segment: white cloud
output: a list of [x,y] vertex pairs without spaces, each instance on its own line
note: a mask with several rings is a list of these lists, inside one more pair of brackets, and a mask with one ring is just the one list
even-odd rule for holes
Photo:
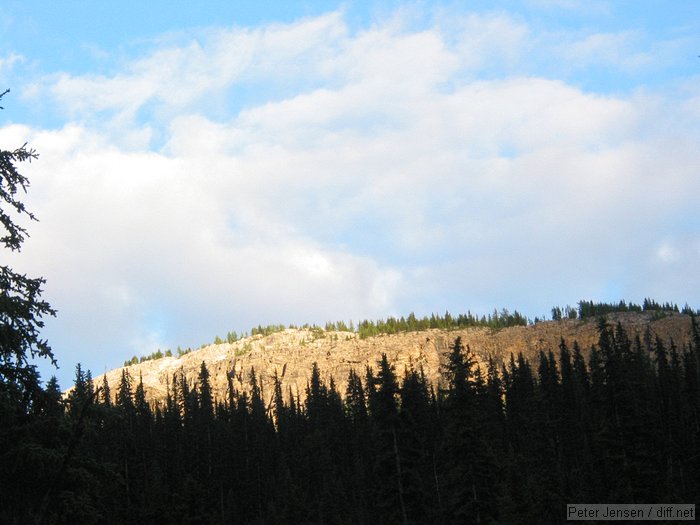
[[573,11],[587,13],[609,13],[610,7],[608,3],[604,1],[584,0],[527,0],[526,3],[538,8],[545,9]]
[[576,64],[576,67],[595,66],[614,66],[626,71],[633,71],[649,66],[653,63],[654,58],[651,52],[638,49],[643,45],[642,35],[634,31],[625,31],[614,33],[596,33],[587,35],[578,40],[562,45],[563,58]]
[[484,68],[489,69],[498,69],[504,65],[511,67],[517,66],[518,61],[527,53],[531,37],[529,28],[523,23],[516,20],[506,14],[498,13],[496,14],[473,14],[464,18],[460,18],[451,22],[457,30],[455,46],[461,56],[464,66],[470,69]]
[[668,242],[664,242],[657,248],[656,255],[657,260],[663,264],[667,264],[676,262],[679,260],[680,256],[676,248]]
[[[53,132],[17,127],[0,129],[0,141],[10,136],[29,141],[43,156],[27,170],[33,183],[30,204],[40,217],[24,259],[28,271],[48,277],[47,295],[61,311],[53,332],[76,347],[126,347],[118,360],[148,345],[195,344],[220,332],[266,322],[322,322],[329,319],[371,317],[425,308],[437,310],[529,305],[544,312],[554,303],[602,294],[612,280],[627,298],[646,295],[648,282],[679,291],[689,281],[688,300],[700,297],[700,285],[682,269],[652,263],[690,255],[669,242],[675,224],[690,230],[698,195],[697,150],[696,83],[672,93],[639,91],[627,96],[605,96],[526,71],[517,59],[541,43],[524,24],[502,14],[473,16],[417,30],[403,28],[395,19],[351,34],[339,13],[286,25],[211,31],[199,40],[163,48],[130,64],[112,77],[57,75],[40,82],[76,120]],[[608,52],[611,63],[623,63],[630,36],[588,37],[569,49],[584,60]],[[213,116],[210,104],[228,108],[241,86],[268,93],[229,113]],[[138,116],[150,103],[156,106],[146,120]],[[538,48],[534,52],[557,57],[560,51]],[[158,136],[162,147],[148,146]]]
[[73,76],[63,73],[44,78],[33,89],[37,95],[47,90],[69,117],[92,120],[96,118],[103,120],[107,115],[123,125],[130,123],[145,106],[154,105],[157,118],[169,118],[198,104],[212,104],[212,98],[233,84],[258,84],[262,79],[305,83],[312,79],[303,78],[311,72],[313,79],[335,74],[335,70],[324,72],[333,45],[342,45],[346,28],[338,13],[331,14],[286,25],[276,25],[255,29],[234,28],[229,30],[215,29],[201,32],[198,38],[191,39],[179,46],[170,45],[125,65],[124,70],[112,76],[96,75]]
[[551,55],[543,59],[550,61],[551,69],[555,74],[573,75],[577,72],[604,72],[605,76],[581,76],[582,81],[589,81],[593,78],[613,82],[622,77],[633,79],[646,76],[652,82],[668,78],[666,73],[676,68],[687,70],[690,56],[695,46],[693,38],[685,35],[683,31],[673,32],[663,38],[653,38],[648,29],[638,28],[601,32],[586,28],[573,31],[563,31],[545,32],[538,36],[541,46],[549,46]]
[[25,57],[16,53],[10,53],[4,57],[0,57],[0,74],[6,74],[10,72],[14,68],[15,64],[21,63],[25,61]]

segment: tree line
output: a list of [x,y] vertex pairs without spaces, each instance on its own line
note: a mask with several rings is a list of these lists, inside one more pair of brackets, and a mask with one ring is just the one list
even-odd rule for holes
[[[612,313],[621,312],[650,312],[654,313],[656,318],[675,313],[681,313],[685,315],[700,315],[700,310],[695,310],[686,303],[681,310],[677,304],[669,302],[660,303],[650,298],[645,298],[641,305],[622,300],[618,303],[609,303],[589,301],[579,301],[577,313],[579,318],[584,319],[595,318]],[[561,310],[552,309],[552,319],[562,318],[561,314]],[[571,311],[570,307],[566,307],[569,313]]]
[[196,379],[179,372],[169,379],[165,402],[148,404],[142,382],[124,370],[113,397],[108,383],[94,384],[90,373],[77,366],[74,389],[64,401],[55,380],[50,381],[41,399],[0,443],[3,451],[1,522],[27,523],[39,518],[48,522],[123,523],[561,523],[568,502],[693,502],[700,491],[700,401],[699,378],[700,328],[693,317],[691,343],[683,348],[650,334],[630,340],[622,325],[599,320],[599,341],[585,356],[578,344],[562,340],[558,348],[540,353],[533,363],[520,354],[501,364],[490,359],[482,370],[471,349],[456,338],[445,358],[441,385],[431,385],[420,369],[394,370],[385,354],[376,366],[350,372],[345,391],[340,393],[333,379],[325,382],[315,364],[303,400],[282,388],[276,377],[272,401],[266,404],[255,370],[249,371],[249,393],[237,391],[230,373],[227,398],[214,400],[207,367],[203,362]]
[[[255,326],[250,331],[251,336],[267,336],[289,329],[304,329],[312,331],[314,338],[324,338],[327,332],[354,332],[362,339],[378,336],[435,329],[454,330],[466,328],[483,327],[497,330],[514,326],[524,326],[545,321],[536,316],[533,321],[516,310],[512,312],[504,308],[500,310],[495,309],[491,314],[478,316],[469,311],[465,314],[452,315],[447,310],[443,315],[434,313],[429,316],[418,317],[412,312],[407,316],[396,317],[390,316],[385,319],[370,320],[366,319],[358,322],[357,326],[351,321],[326,322],[323,327],[313,324],[296,325],[272,324]],[[575,319],[586,320],[614,313],[627,312],[653,312],[656,318],[675,313],[681,313],[685,315],[700,315],[700,311],[692,309],[687,304],[681,309],[675,304],[669,302],[659,303],[652,299],[646,298],[641,305],[622,300],[617,303],[610,303],[580,300],[577,307],[568,306],[562,307],[556,306],[551,309],[551,320]],[[124,367],[173,355],[171,350],[161,351],[160,349],[150,354],[142,357],[133,356],[124,362]],[[212,344],[232,344],[248,336],[248,332],[229,331],[224,339],[216,335]],[[191,347],[184,351],[178,347],[177,356],[181,356],[191,352]],[[207,346],[203,343],[200,348]]]

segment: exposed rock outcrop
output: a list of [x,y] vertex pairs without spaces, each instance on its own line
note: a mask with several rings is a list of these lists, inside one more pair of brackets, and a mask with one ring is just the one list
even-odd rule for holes
[[[363,376],[366,366],[375,366],[385,352],[400,378],[406,369],[421,368],[435,386],[440,382],[440,367],[450,346],[458,336],[472,349],[483,366],[490,355],[498,361],[508,360],[511,353],[521,352],[535,364],[539,350],[553,350],[557,357],[560,338],[564,338],[570,346],[576,339],[585,352],[598,340],[596,320],[561,320],[494,330],[482,327],[457,330],[432,330],[386,335],[363,339],[353,332],[322,332],[318,330],[290,329],[264,337],[259,335],[243,339],[231,344],[210,345],[177,358],[171,356],[126,367],[136,383],[142,377],[148,399],[153,402],[165,400],[168,383],[172,384],[173,375],[181,370],[193,385],[196,381],[201,363],[205,362],[209,371],[212,390],[217,399],[226,397],[228,375],[232,376],[236,389],[248,391],[250,371],[254,369],[262,387],[264,399],[269,400],[273,391],[273,378],[276,373],[281,380],[285,398],[290,392],[303,400],[313,363],[317,363],[327,382],[332,376],[342,395],[351,368]],[[607,316],[610,323],[622,323],[632,340],[638,334],[643,341],[651,334],[658,334],[667,344],[671,338],[680,348],[689,341],[690,317],[676,313],[656,320],[651,313],[621,313]],[[121,376],[121,368],[107,372],[107,379],[114,396]],[[102,384],[103,376],[94,379],[97,386]]]

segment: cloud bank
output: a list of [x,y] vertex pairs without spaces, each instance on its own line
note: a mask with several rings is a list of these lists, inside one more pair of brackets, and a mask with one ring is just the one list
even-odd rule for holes
[[571,35],[557,47],[522,20],[500,13],[452,17],[440,13],[418,28],[399,13],[358,30],[350,29],[341,11],[292,23],[249,28],[216,28],[166,41],[144,55],[126,61],[112,75],[53,74],[36,79],[25,92],[54,106],[66,124],[53,130],[11,124],[0,129],[1,144],[29,142],[42,156],[23,170],[33,183],[27,200],[42,222],[31,226],[32,237],[13,265],[48,279],[45,296],[60,312],[46,330],[65,369],[79,360],[98,373],[134,354],[201,343],[232,329],[242,331],[260,323],[299,323],[442,311],[489,311],[495,307],[516,308],[531,316],[545,314],[551,306],[586,298],[607,300],[655,298],[700,304],[699,152],[700,82],[692,74],[659,88],[638,87],[615,93],[584,88],[571,71],[588,69],[592,55],[600,58],[598,66],[627,73],[659,67],[653,53],[637,53],[631,43],[645,40],[637,33]]

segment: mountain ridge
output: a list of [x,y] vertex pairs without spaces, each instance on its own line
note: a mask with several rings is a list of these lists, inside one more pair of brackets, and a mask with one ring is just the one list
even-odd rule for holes
[[[232,343],[211,344],[178,357],[167,356],[113,369],[95,378],[95,386],[102,387],[105,374],[113,397],[117,390],[123,370],[129,371],[133,388],[142,380],[147,400],[152,403],[164,403],[176,374],[184,374],[190,384],[194,387],[203,361],[209,372],[213,398],[223,401],[227,396],[229,377],[239,392],[249,392],[250,371],[254,369],[266,404],[272,399],[275,374],[279,378],[285,398],[291,395],[300,400],[304,399],[313,364],[317,363],[322,377],[329,383],[332,377],[340,393],[344,395],[347,378],[351,369],[362,375],[368,365],[373,368],[385,353],[400,377],[409,368],[421,369],[434,386],[439,386],[444,355],[457,337],[461,337],[464,345],[471,347],[483,372],[490,356],[500,363],[521,352],[532,363],[541,351],[553,351],[557,358],[559,342],[563,338],[570,347],[576,340],[585,354],[598,339],[598,319],[565,319],[496,329],[481,327],[454,329],[431,329],[361,338],[356,332],[335,331],[307,328],[287,329],[270,334],[249,336]],[[651,345],[649,338],[658,335],[665,343],[671,340],[680,348],[689,342],[691,317],[682,313],[623,312],[607,314],[606,319],[609,324],[621,323],[631,338],[639,336],[645,345]]]

